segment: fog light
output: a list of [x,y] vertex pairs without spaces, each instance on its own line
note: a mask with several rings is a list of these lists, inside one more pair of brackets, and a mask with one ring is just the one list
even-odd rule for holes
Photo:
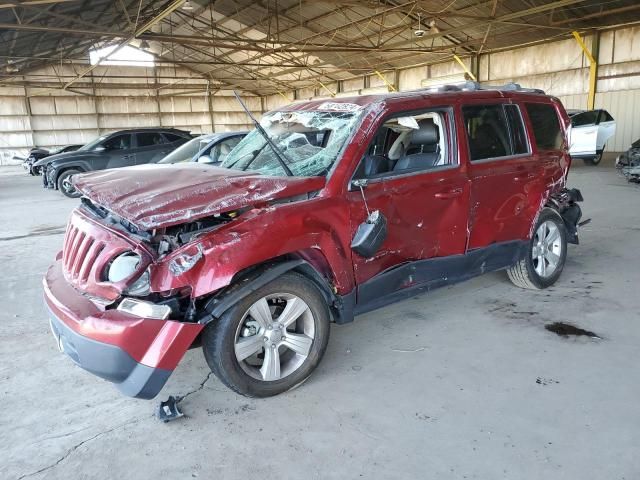
[[117,307],[117,310],[137,316],[147,318],[161,319],[162,320],[167,319],[171,312],[171,308],[166,305],[157,305],[150,302],[127,298],[124,298]]

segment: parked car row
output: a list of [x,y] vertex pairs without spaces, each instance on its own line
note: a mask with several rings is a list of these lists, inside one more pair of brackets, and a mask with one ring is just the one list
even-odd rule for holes
[[68,145],[52,150],[36,147],[31,149],[27,158],[23,160],[23,167],[29,174],[34,176],[41,175],[40,167],[34,167],[34,165],[37,161],[50,156],[77,150],[83,146],[81,145]]
[[36,160],[36,154],[28,167],[29,171],[34,174],[41,173],[44,188],[58,190],[67,197],[75,198],[81,196],[71,182],[71,177],[79,173],[153,163],[175,163],[191,161],[214,164],[221,162],[242,138],[247,132],[234,132],[210,134],[195,137],[186,131],[172,128],[146,128],[119,131],[102,136],[78,148],[52,153]]

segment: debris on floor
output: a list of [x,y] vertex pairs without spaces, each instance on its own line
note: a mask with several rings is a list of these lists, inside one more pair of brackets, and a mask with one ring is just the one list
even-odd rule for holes
[[640,183],[640,138],[634,142],[628,150],[620,155],[616,159],[616,167],[621,169],[622,172],[629,182]]
[[156,417],[161,421],[165,423],[176,419],[185,415],[178,409],[178,404],[181,398],[177,398],[173,396],[169,396],[167,400],[159,403],[156,410]]

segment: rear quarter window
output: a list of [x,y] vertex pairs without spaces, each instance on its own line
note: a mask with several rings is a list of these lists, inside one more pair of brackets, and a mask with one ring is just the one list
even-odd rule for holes
[[525,104],[533,132],[534,142],[539,150],[554,150],[562,148],[562,134],[556,109],[552,104],[533,103]]

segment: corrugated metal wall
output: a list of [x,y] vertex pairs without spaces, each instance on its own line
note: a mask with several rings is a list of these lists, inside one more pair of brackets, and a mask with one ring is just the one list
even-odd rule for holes
[[[540,88],[560,99],[567,109],[587,109],[589,71],[588,62],[574,38],[550,43],[507,51],[481,55],[478,68],[480,81],[487,84],[498,85],[513,81],[525,87]],[[640,60],[640,27],[635,27],[600,33],[599,68],[595,107],[607,109],[617,120],[617,132],[607,145],[607,151],[625,151],[633,140],[640,138]],[[464,73],[457,61],[397,70],[397,82],[392,71],[386,74],[386,79],[402,92],[420,88],[425,79],[449,79],[453,75],[460,75]],[[355,94],[367,93],[366,84],[371,87],[385,85],[376,75],[341,81],[340,92]],[[286,99],[279,95],[266,97],[265,108],[269,110],[288,103],[295,97],[288,93]],[[296,91],[295,99],[304,99],[316,96],[325,97],[327,92],[317,88]],[[587,36],[584,41],[591,48],[593,36]],[[464,62],[471,69],[470,59],[465,57]]]
[[[206,92],[206,81],[187,69],[163,67],[152,68],[134,67],[98,67],[88,79],[94,84],[92,89],[77,89],[81,94],[57,90],[12,88],[0,87],[0,162],[5,162],[16,154],[23,154],[33,146],[51,147],[86,142],[98,135],[119,129],[144,126],[160,126],[181,128],[196,132],[212,131],[212,124],[216,131],[250,129],[249,120],[229,92],[219,92],[211,97],[211,107]],[[588,64],[580,48],[572,38],[552,43],[481,55],[478,67],[480,81],[490,84],[500,84],[513,81],[527,87],[541,88],[561,99],[568,109],[586,108],[588,87]],[[640,136],[640,55],[640,26],[601,33],[600,37],[599,66],[596,107],[608,109],[617,121],[617,133],[606,148],[610,151],[623,151]],[[270,110],[296,100],[386,91],[384,80],[375,75],[370,75],[266,97],[244,97],[250,108],[258,117],[263,109]],[[433,65],[416,67],[384,73],[386,81],[402,91],[420,88],[425,79],[445,79],[463,72],[454,60]],[[35,73],[43,75],[43,81],[58,81],[61,75],[71,79],[77,73],[78,65],[51,67]],[[180,83],[201,85],[202,93],[181,95]],[[102,83],[107,77],[110,84],[122,82],[122,88],[102,88]],[[593,36],[584,38],[589,47],[592,43]],[[471,69],[470,59],[464,58],[465,64]]]

